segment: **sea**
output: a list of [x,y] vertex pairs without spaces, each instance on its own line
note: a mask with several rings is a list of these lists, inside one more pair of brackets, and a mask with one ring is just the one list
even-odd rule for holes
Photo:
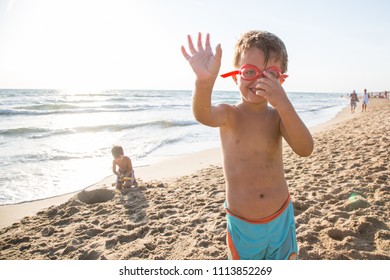
[[[34,89],[0,89],[0,205],[18,203],[42,199],[81,190],[102,180],[112,174],[112,162],[111,147],[116,144],[122,146],[126,155],[130,157],[135,168],[149,165],[167,158],[196,152],[220,146],[218,129],[201,125],[193,118],[191,110],[191,90],[119,90],[89,91]],[[294,92],[287,95],[308,128],[330,120],[347,105],[347,100],[338,93],[306,93]],[[234,91],[215,91],[212,97],[215,104],[221,103],[236,104],[240,99],[239,93]]]

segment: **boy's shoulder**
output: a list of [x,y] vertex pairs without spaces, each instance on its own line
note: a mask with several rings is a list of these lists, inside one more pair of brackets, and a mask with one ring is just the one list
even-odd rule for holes
[[131,161],[130,157],[126,156],[123,156],[123,161]]
[[215,105],[216,107],[220,107],[226,109],[232,109],[236,106],[234,105],[233,105],[225,103],[220,103]]

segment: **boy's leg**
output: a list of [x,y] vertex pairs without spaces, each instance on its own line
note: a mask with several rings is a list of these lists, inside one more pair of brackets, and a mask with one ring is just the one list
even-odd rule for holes
[[125,186],[128,187],[136,186],[138,185],[135,178],[134,173],[134,171],[130,171],[132,172],[126,173],[126,177],[130,178],[130,180],[126,180],[125,182]]
[[289,260],[297,260],[297,254],[296,253],[292,253],[289,257],[288,261]]
[[227,237],[226,237],[228,253],[228,260],[239,260],[240,258],[234,244],[230,234],[228,229],[227,232]]
[[296,237],[296,232],[294,216],[294,209],[292,204],[290,200],[289,205],[282,215],[273,220],[270,224],[270,229],[273,234],[270,237],[270,245],[268,249],[269,253],[266,259],[273,259],[296,260],[298,257],[298,247]]

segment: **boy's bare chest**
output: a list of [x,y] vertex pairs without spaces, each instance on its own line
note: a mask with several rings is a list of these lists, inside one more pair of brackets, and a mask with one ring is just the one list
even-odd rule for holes
[[226,132],[230,136],[227,138],[233,138],[234,140],[244,144],[256,143],[260,144],[269,141],[276,141],[279,137],[279,123],[273,116],[268,114],[256,116],[240,115],[236,115],[235,120],[231,124],[229,128]]

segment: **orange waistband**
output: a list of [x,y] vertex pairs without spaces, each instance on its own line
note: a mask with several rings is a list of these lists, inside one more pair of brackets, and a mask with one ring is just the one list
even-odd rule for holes
[[291,199],[289,194],[287,199],[279,210],[275,213],[267,217],[255,220],[249,220],[236,215],[230,211],[226,206],[225,208],[226,212],[230,215],[244,221],[248,223],[255,224],[264,224],[269,222],[273,220],[282,214],[289,204]]

